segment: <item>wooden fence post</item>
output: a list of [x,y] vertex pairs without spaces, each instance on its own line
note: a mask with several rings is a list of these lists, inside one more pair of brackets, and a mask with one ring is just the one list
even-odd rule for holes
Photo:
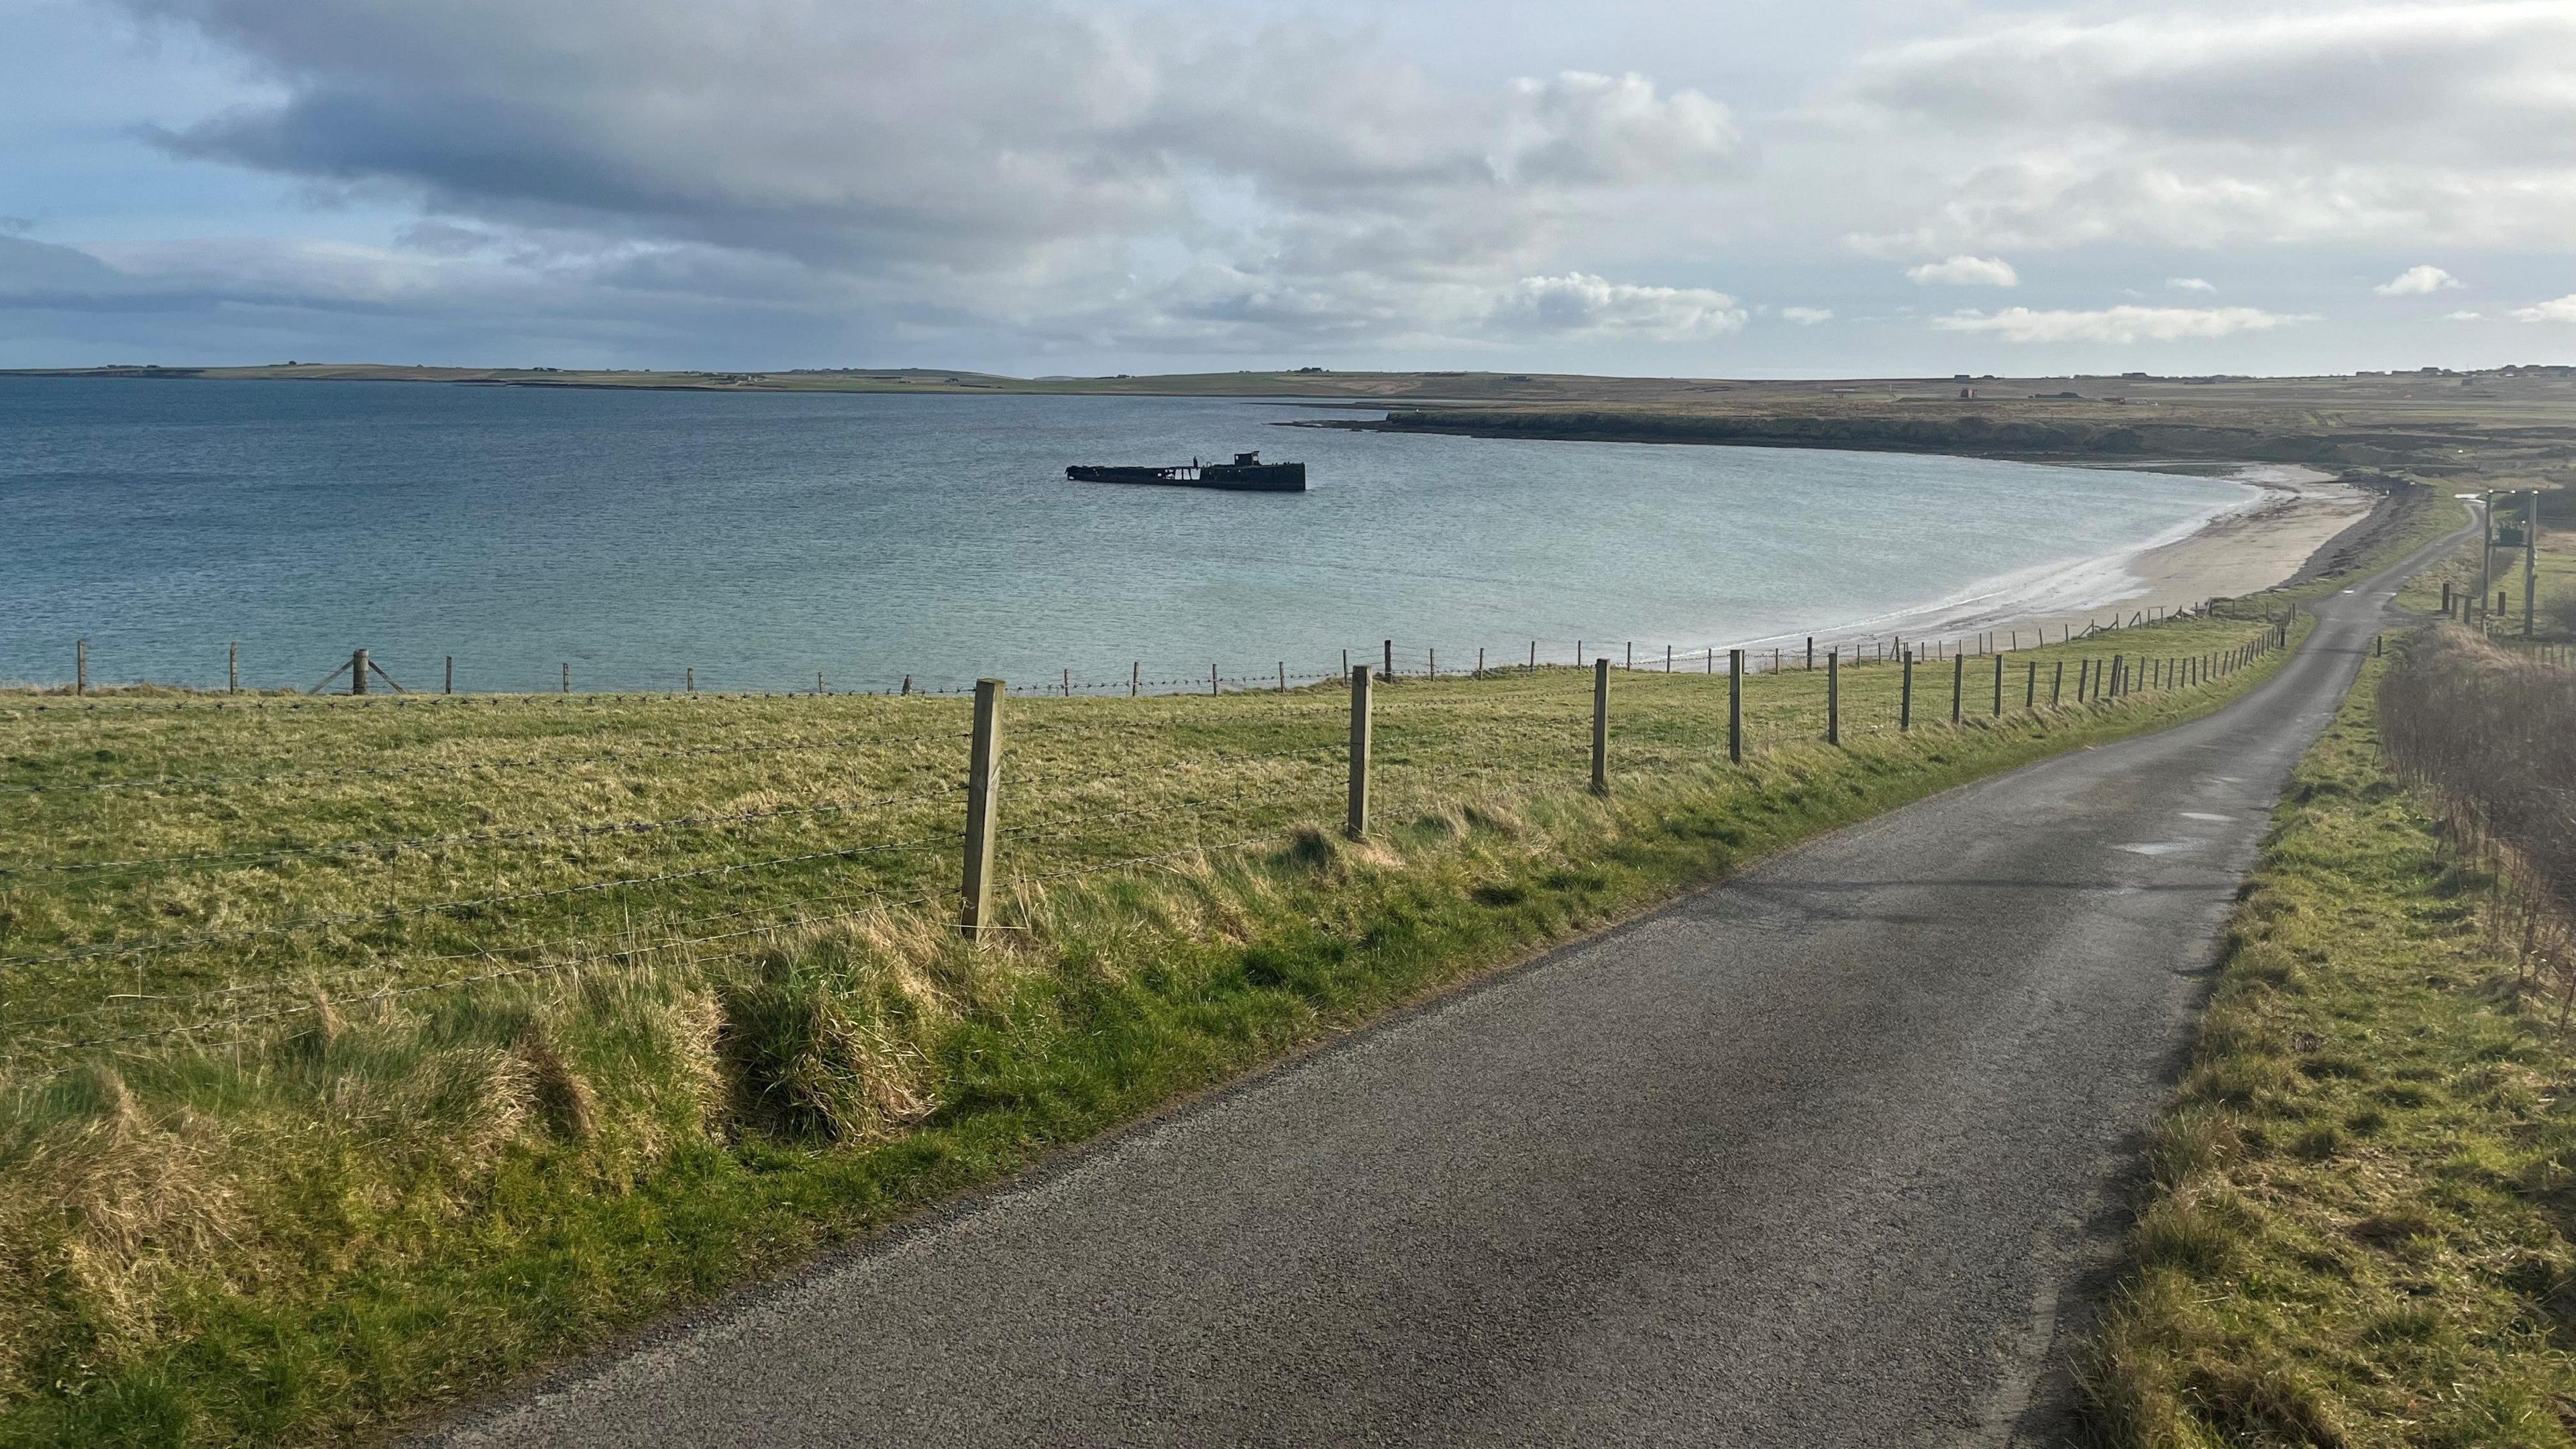
[[1381,672],[1381,677],[1388,679],[1395,677],[1392,660],[1392,639],[1386,639],[1383,645],[1383,660]]
[[88,672],[86,638],[76,639],[76,659],[75,696],[85,696],[87,691]]
[[1828,715],[1826,741],[1829,745],[1839,746],[1840,741],[1839,718],[1839,647],[1830,647],[1827,654],[1827,671]]
[[1212,661],[1211,666],[1211,695],[1215,696],[1221,693],[1218,665]]
[[2091,668],[2091,659],[2079,660],[2079,675],[2077,695],[2079,704],[2086,703],[2088,696],[2088,690]]
[[228,693],[235,694],[239,693],[238,668],[238,642],[233,640],[228,649]]
[[1965,652],[1952,655],[1954,667],[1953,689],[1949,721],[1955,726],[1961,723]]
[[564,662],[561,667],[562,671],[561,678],[561,692],[569,695],[570,689],[569,662]]
[[2027,674],[2025,696],[2025,712],[2032,711],[2035,707],[2036,671],[2037,662],[2035,658],[2027,662]]
[[1729,711],[1729,762],[1741,764],[1743,758],[1742,743],[1742,676],[1746,652],[1739,648],[1730,650]]
[[351,695],[364,696],[368,694],[368,684],[367,677],[369,661],[368,650],[361,648],[353,651],[350,667],[352,679]]
[[[1141,661],[1131,661],[1131,699],[1139,696],[1141,688]],[[1347,658],[1347,650],[1344,657]]]
[[684,670],[684,688],[686,693],[691,694],[695,693],[694,680],[694,670],[692,666]]
[[1992,714],[1999,719],[2003,708],[2004,656],[1999,652],[1994,654],[1993,705]]
[[1355,841],[1366,837],[1369,813],[1369,786],[1372,734],[1372,675],[1370,667],[1363,663],[1350,670],[1349,778],[1345,834]]
[[1668,644],[1665,655],[1664,671],[1668,674],[1673,673],[1673,647]]
[[1591,790],[1596,796],[1608,795],[1607,755],[1608,696],[1611,662],[1605,654],[1596,660],[1593,711]]
[[1900,732],[1910,731],[1911,703],[1913,692],[1915,656],[1911,645],[1901,648],[1902,674],[1900,705]]
[[1805,647],[1805,667],[1808,671],[1812,671],[1815,665],[1813,636],[1806,636]]
[[[443,694],[453,695],[453,656],[444,656],[444,669]],[[693,671],[692,673],[692,690],[693,688]]]
[[2051,703],[2053,709],[2059,707],[2062,695],[2063,673],[2063,659],[2054,662]]
[[998,776],[1002,747],[1001,704],[1007,688],[1004,680],[987,678],[976,682],[967,792],[967,814],[961,895],[960,932],[969,939],[977,939],[990,923]]

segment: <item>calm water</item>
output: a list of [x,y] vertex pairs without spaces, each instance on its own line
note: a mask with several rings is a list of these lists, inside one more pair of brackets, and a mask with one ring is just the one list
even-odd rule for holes
[[[93,679],[221,683],[227,642],[241,641],[246,685],[309,685],[361,644],[407,685],[436,687],[441,656],[455,655],[459,689],[554,688],[567,661],[577,688],[673,688],[692,665],[703,688],[887,688],[907,673],[927,687],[999,672],[1017,682],[1125,678],[1133,660],[1151,677],[1322,671],[1393,636],[1403,657],[1470,663],[1477,648],[1570,659],[1577,640],[1720,646],[1801,631],[1858,633],[1935,601],[2014,592],[2075,608],[2121,592],[2117,557],[2252,496],[2242,485],[2191,478],[1902,455],[1409,437],[1270,427],[1284,418],[1348,415],[1236,401],[1042,397],[721,395],[343,383],[239,383],[0,378],[0,680],[68,679],[76,636],[90,639]],[[1266,496],[1066,483],[1069,461],[1166,463],[1246,448],[1309,462],[1315,492]]]

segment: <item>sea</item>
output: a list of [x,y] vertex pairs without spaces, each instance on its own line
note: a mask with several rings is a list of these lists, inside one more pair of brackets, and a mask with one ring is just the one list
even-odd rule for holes
[[[729,393],[393,383],[0,377],[0,682],[67,682],[85,640],[92,681],[221,686],[236,656],[245,688],[310,686],[361,647],[408,689],[489,691],[578,690],[936,690],[999,676],[1020,689],[1230,688],[1322,676],[1392,650],[1406,671],[1632,654],[1641,664],[1787,640],[1881,636],[1973,601],[1986,612],[2079,610],[2137,589],[2123,562],[2260,498],[2248,485],[2208,477],[1891,453],[1487,439],[1284,426],[1384,416],[1313,401],[1029,395]],[[1311,492],[1277,495],[1069,482],[1068,463],[1177,464],[1247,451],[1308,464]]]

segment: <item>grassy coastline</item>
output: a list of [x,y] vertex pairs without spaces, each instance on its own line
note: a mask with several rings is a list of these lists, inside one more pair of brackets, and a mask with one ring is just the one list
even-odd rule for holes
[[[497,1385],[677,1307],[782,1270],[1100,1132],[1824,831],[1984,774],[2205,711],[2267,674],[2277,654],[2217,684],[2046,709],[2058,660],[2215,652],[2254,633],[2228,618],[2130,629],[2011,659],[2005,716],[1991,717],[1992,661],[1970,661],[1963,726],[1947,724],[1949,668],[1919,671],[1915,731],[1897,732],[1894,666],[1844,672],[1845,745],[1821,744],[1822,672],[1757,676],[1746,690],[1754,753],[1723,764],[1724,680],[1638,671],[1615,678],[1612,795],[1581,790],[1588,680],[1563,669],[1391,686],[1379,712],[1383,829],[1358,846],[1336,838],[1340,695],[1328,690],[1188,699],[1015,701],[1004,940],[967,949],[921,899],[948,888],[961,704],[881,699],[251,703],[149,697],[0,701],[1,780],[31,817],[0,854],[0,920],[10,958],[65,958],[13,976],[0,1204],[0,1443],[278,1443],[356,1438]],[[328,921],[336,901],[484,904]],[[84,1047],[78,1043],[196,1023],[198,1031]],[[2019,709],[2035,660],[2041,709]]]

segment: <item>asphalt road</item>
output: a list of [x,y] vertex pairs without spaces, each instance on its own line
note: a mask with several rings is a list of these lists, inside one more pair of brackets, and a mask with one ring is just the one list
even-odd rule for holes
[[2141,1134],[2176,1070],[2224,916],[2288,771],[2340,702],[2400,571],[2325,602],[2308,646],[2262,689],[2203,721],[2020,769],[1847,830],[1286,1068],[794,1283],[702,1316],[435,1436],[450,1445],[1603,1444],[1869,1445],[2045,1442],[2062,1427],[2064,1369],[2113,1242]]

